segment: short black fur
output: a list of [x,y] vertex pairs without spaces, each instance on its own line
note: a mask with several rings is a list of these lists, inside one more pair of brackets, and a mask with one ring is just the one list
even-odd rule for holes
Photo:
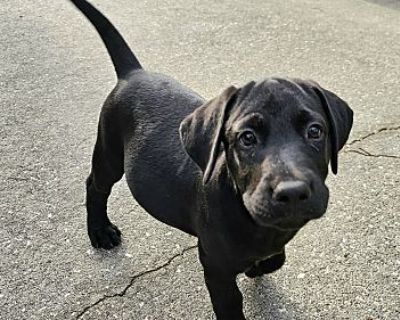
[[[242,296],[236,284],[236,275],[244,271],[251,278],[278,270],[286,260],[284,246],[309,220],[319,218],[326,210],[329,192],[325,184],[330,158],[333,162],[332,168],[335,172],[337,153],[346,141],[352,126],[352,111],[343,100],[312,82],[295,79],[270,78],[259,82],[251,82],[241,88],[229,87],[217,97],[207,102],[197,94],[169,77],[143,70],[136,58],[118,32],[104,16],[84,0],[71,0],[90,20],[102,37],[116,69],[118,83],[105,102],[100,115],[97,140],[94,149],[91,172],[87,180],[87,222],[89,238],[95,248],[111,249],[121,243],[121,232],[109,219],[107,213],[107,201],[113,185],[125,174],[132,195],[143,208],[160,221],[198,237],[199,257],[204,269],[205,282],[218,320],[244,320]],[[321,128],[321,136],[309,138],[306,131],[315,122]],[[244,132],[251,137],[250,142],[243,143]]]

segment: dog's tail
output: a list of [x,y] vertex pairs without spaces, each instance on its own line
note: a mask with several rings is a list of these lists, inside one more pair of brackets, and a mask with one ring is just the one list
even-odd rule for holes
[[113,25],[105,16],[89,3],[84,0],[70,0],[87,18],[97,30],[105,45],[112,60],[118,78],[121,79],[128,75],[128,73],[135,69],[140,69],[142,68],[139,62],[121,35]]

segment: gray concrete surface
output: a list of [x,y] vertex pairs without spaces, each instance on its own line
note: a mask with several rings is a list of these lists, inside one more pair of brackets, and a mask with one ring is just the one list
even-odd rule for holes
[[[239,84],[271,75],[286,75],[315,79],[347,100],[356,112],[354,131],[349,144],[340,156],[339,176],[329,178],[331,197],[329,211],[323,219],[309,224],[288,246],[288,262],[279,272],[255,281],[240,277],[239,283],[245,294],[245,308],[248,319],[327,319],[400,320],[400,218],[400,10],[397,1],[329,0],[249,1],[160,1],[94,0],[95,4],[108,15],[122,32],[146,68],[170,74],[209,98],[231,83]],[[118,183],[111,197],[110,210],[112,218],[125,234],[122,247],[112,252],[95,251],[90,247],[85,228],[84,180],[88,172],[100,106],[115,82],[113,67],[100,40],[89,23],[65,0],[45,1],[2,0],[0,6],[0,268],[0,320],[26,319],[212,319],[211,307],[196,254],[195,240],[152,219],[130,197],[124,182]]]

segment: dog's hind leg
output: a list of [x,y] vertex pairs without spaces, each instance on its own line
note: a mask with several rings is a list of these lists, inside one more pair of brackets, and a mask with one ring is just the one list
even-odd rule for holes
[[246,276],[250,277],[248,278],[253,278],[261,276],[265,274],[268,274],[273,272],[276,271],[282,267],[284,263],[286,258],[284,249],[283,251],[265,260],[261,261],[256,265],[254,266],[249,270],[245,272]]
[[117,129],[117,123],[110,112],[105,108],[103,108],[99,123],[97,140],[95,146],[93,155],[91,172],[86,182],[87,194],[86,202],[87,212],[87,227],[90,240],[93,247],[98,248],[110,249],[120,244],[121,240],[121,233],[116,226],[111,223],[107,215],[107,201],[113,185],[120,180],[124,173],[123,168],[123,144]]

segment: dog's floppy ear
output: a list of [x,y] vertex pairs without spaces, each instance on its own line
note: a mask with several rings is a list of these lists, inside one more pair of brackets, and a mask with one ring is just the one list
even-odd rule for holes
[[317,85],[314,89],[319,97],[328,119],[331,131],[331,168],[333,173],[337,175],[338,165],[338,152],[341,150],[348,139],[353,123],[353,112],[346,102],[330,91],[322,88]]
[[338,165],[338,152],[342,149],[348,138],[353,124],[353,112],[346,102],[330,91],[322,88],[315,81],[309,81],[310,85],[319,98],[326,115],[330,127],[331,153],[331,168],[333,173],[337,175]]
[[226,89],[218,96],[199,107],[182,121],[179,128],[181,140],[185,149],[189,156],[193,159],[203,172],[203,183],[206,184],[212,176],[213,170],[220,151],[220,146],[222,141],[224,126],[227,116],[231,107],[234,103],[239,89],[233,86],[231,86]]

